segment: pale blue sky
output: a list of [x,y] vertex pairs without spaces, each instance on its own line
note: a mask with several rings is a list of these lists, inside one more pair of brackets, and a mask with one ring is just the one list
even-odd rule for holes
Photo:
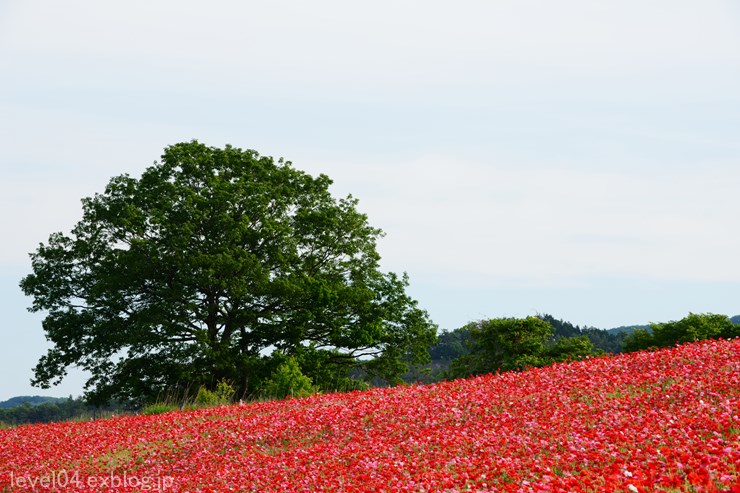
[[[0,242],[1,364],[0,399],[40,391],[29,386],[31,369],[46,349],[38,315],[27,314],[17,283],[31,268],[27,255],[53,231],[67,231],[80,217],[80,198],[102,191],[109,178],[120,173],[138,174],[160,156],[164,146],[194,138],[213,146],[233,145],[292,160],[297,168],[333,177],[336,195],[354,194],[373,224],[387,231],[379,246],[385,269],[410,273],[411,291],[441,328],[453,329],[477,318],[549,313],[577,324],[604,327],[677,319],[692,311],[740,314],[740,231],[736,225],[740,210],[740,9],[736,1],[658,1],[526,0],[437,2],[398,0],[357,4],[339,1],[211,2],[137,1],[121,2],[0,0],[0,207],[4,240]],[[80,394],[82,379],[76,374],[60,387],[43,393],[55,395]]]

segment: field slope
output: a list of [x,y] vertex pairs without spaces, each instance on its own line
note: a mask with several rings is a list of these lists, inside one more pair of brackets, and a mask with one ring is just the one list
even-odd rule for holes
[[225,407],[153,416],[122,417],[92,422],[28,426],[0,431],[0,491],[35,491],[312,492],[563,491],[740,491],[740,340],[704,342],[664,350],[600,358],[517,373],[507,373],[425,386],[412,386]]

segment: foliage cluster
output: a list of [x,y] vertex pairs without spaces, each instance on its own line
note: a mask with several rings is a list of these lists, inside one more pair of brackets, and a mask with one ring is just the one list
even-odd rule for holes
[[279,399],[283,399],[287,397],[305,397],[317,392],[317,388],[314,386],[311,378],[303,374],[296,359],[292,357],[288,357],[285,361],[281,363],[269,378],[263,382],[261,389],[261,395],[266,398]]
[[623,341],[626,335],[624,332],[613,332],[609,330],[600,329],[593,327],[579,327],[569,322],[558,319],[549,314],[536,315],[552,325],[553,329],[553,337],[557,338],[578,337],[583,336],[587,337],[595,349],[608,353],[617,353],[622,352]]
[[143,407],[141,413],[147,415],[156,414],[160,414],[181,409],[194,409],[212,407],[230,404],[233,400],[235,392],[234,388],[225,380],[221,380],[216,386],[215,390],[210,390],[204,386],[200,387],[194,397],[190,398],[178,399],[170,397],[164,399],[160,399]]
[[446,373],[449,378],[463,377],[501,371],[523,370],[527,368],[544,366],[556,362],[581,359],[598,353],[586,336],[553,338],[553,327],[549,322],[539,317],[531,316],[523,319],[503,318],[483,320],[469,324],[464,328],[468,335],[468,352],[453,360]]
[[194,141],[167,147],[161,161],[146,169],[139,179],[124,175],[112,178],[104,192],[83,200],[83,216],[69,234],[55,233],[31,255],[33,271],[20,282],[24,293],[34,299],[30,310],[47,313],[42,325],[52,346],[35,367],[34,384],[46,388],[61,381],[69,367],[77,366],[90,374],[85,397],[98,404],[114,398],[151,401],[163,393],[178,393],[203,386],[211,392],[222,378],[234,383],[238,396],[256,395],[285,357],[293,357],[318,388],[358,386],[350,379],[378,377],[394,384],[411,364],[428,362],[428,348],[436,338],[436,328],[407,292],[408,276],[381,272],[376,244],[383,231],[368,224],[367,216],[357,210],[358,201],[351,196],[338,199],[330,194],[331,179],[324,175],[314,177],[292,167],[291,163],[228,146],[220,150]]
[[200,387],[195,399],[195,403],[197,406],[206,407],[224,405],[231,403],[235,393],[235,389],[224,379],[223,379],[217,383],[215,390],[210,390],[203,386]]
[[740,325],[735,324],[728,316],[716,314],[697,314],[691,313],[682,320],[651,324],[649,329],[637,329],[628,335],[624,343],[624,350],[628,352],[656,348],[662,348],[684,343],[717,338],[729,338],[740,337]]
[[[564,354],[570,353],[571,358],[576,359],[579,354],[618,353],[622,351],[622,346],[626,332],[612,332],[592,327],[580,327],[547,314],[541,314],[536,317],[551,325],[552,329],[551,334],[544,343],[550,351],[548,361],[562,359]],[[475,342],[471,340],[471,330],[477,326],[480,322],[473,322],[452,331],[442,331],[438,336],[438,340],[430,349],[431,363],[421,368],[415,368],[415,372],[408,373],[405,377],[406,382],[424,382],[429,383],[441,380],[451,375],[448,369],[454,360],[466,356],[455,364],[456,368],[454,374],[460,376],[472,374],[463,368],[466,363],[477,358],[468,356],[473,351],[477,351]],[[583,338],[590,340],[591,347],[585,342]]]
[[90,419],[124,411],[127,407],[112,403],[103,407],[89,405],[81,398],[71,398],[51,401],[38,404],[32,404],[28,402],[12,407],[0,409],[0,422],[9,425],[16,425],[32,423],[45,423],[72,420]]

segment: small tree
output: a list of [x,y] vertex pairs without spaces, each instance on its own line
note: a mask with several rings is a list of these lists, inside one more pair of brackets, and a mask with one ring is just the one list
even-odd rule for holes
[[261,392],[264,397],[280,399],[288,397],[304,397],[313,394],[316,390],[310,378],[303,374],[295,358],[289,357],[282,363],[278,367],[274,373],[263,383]]
[[462,377],[498,371],[520,370],[525,368],[544,364],[542,357],[546,347],[545,343],[552,333],[552,328],[550,324],[537,317],[530,316],[524,319],[508,318],[501,318],[485,320],[468,324],[470,353],[453,360],[448,371],[449,376],[456,377]]
[[447,372],[448,377],[455,378],[500,371],[522,370],[531,367],[543,366],[558,361],[567,361],[581,359],[595,353],[593,346],[587,336],[553,339],[553,329],[550,323],[538,317],[531,316],[523,319],[511,318],[501,318],[485,320],[469,324],[461,330],[467,330],[469,352],[453,360]]
[[208,407],[228,404],[231,402],[235,392],[234,388],[225,380],[221,380],[216,386],[215,390],[209,390],[204,386],[200,387],[195,398],[195,402],[196,406],[204,406]]
[[626,336],[623,345],[623,352],[630,352],[649,349],[657,347],[651,332],[643,328],[637,328]]
[[590,339],[586,336],[579,336],[577,337],[565,337],[557,339],[552,347],[549,347],[546,352],[546,358],[548,361],[559,362],[573,361],[582,359],[602,352],[596,351]]

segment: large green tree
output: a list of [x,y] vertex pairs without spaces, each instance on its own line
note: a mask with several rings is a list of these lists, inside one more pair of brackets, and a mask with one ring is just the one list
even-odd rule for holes
[[222,378],[233,382],[243,394],[258,387],[262,363],[267,354],[320,354],[324,366],[395,381],[409,362],[424,362],[437,331],[425,312],[406,293],[407,277],[380,271],[376,243],[382,230],[371,227],[352,196],[336,199],[329,192],[331,181],[325,174],[313,177],[286,162],[229,146],[219,149],[193,141],[167,147],[160,162],[148,168],[139,179],[124,175],[112,178],[104,192],[83,200],[83,216],[69,234],[55,233],[31,255],[33,271],[20,282],[23,291],[34,299],[30,309],[47,313],[42,326],[53,346],[35,367],[34,384],[44,387],[59,383],[73,365],[90,373],[85,395],[101,403],[113,398],[151,398],[174,387],[212,386]]

